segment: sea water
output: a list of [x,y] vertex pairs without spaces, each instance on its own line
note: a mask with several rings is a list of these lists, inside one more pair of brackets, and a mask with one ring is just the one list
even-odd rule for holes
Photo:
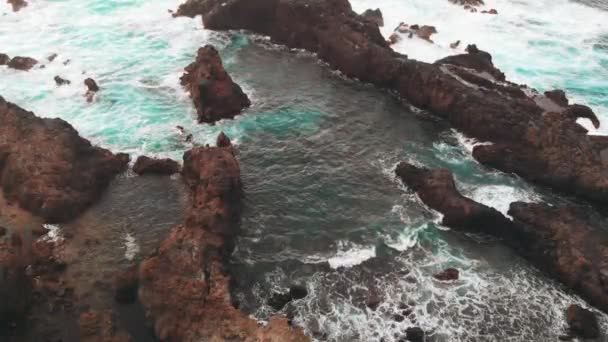
[[[281,291],[296,282],[306,286],[310,295],[285,307],[282,312],[294,314],[295,322],[317,341],[399,341],[408,327],[420,326],[438,341],[550,341],[565,333],[564,309],[570,304],[583,302],[491,238],[458,233],[441,226],[441,216],[429,209],[393,176],[396,164],[403,160],[431,168],[449,168],[455,175],[458,187],[465,194],[505,213],[512,201],[560,200],[516,177],[489,170],[472,160],[470,151],[475,142],[451,129],[444,121],[369,85],[346,79],[308,54],[271,45],[268,39],[240,32],[220,33],[204,30],[200,19],[173,18],[168,11],[180,5],[178,0],[86,0],[34,1],[16,15],[0,2],[0,52],[33,57],[46,67],[22,72],[0,67],[0,95],[40,116],[64,118],[88,139],[113,151],[181,159],[182,152],[192,147],[175,131],[178,124],[193,133],[195,144],[211,144],[222,130],[235,142],[245,185],[245,208],[232,266],[237,282],[233,293],[242,307],[262,322],[274,313],[265,303],[273,291]],[[499,15],[472,14],[446,1],[352,0],[356,11],[380,7],[385,16],[385,36],[400,22],[435,25],[440,32],[433,37],[435,44],[406,38],[394,48],[412,58],[429,61],[462,51],[471,42],[492,53],[495,62],[512,80],[544,90],[565,88],[573,100],[592,106],[601,119],[608,114],[606,37],[608,13],[599,8],[568,1],[487,1],[487,8],[497,8]],[[184,67],[194,60],[198,47],[211,43],[220,49],[226,68],[250,97],[254,105],[237,118],[212,125],[198,125],[190,98],[178,83]],[[178,220],[151,217],[139,227],[136,218],[150,206],[126,206],[119,196],[107,198],[97,210],[112,220],[129,223],[107,252],[122,260],[141,259],[140,245],[152,244],[145,227]],[[432,275],[448,267],[459,268],[461,279],[451,284],[437,282]],[[94,77],[102,88],[93,103],[86,103],[83,79]],[[375,311],[365,305],[372,291],[382,300]],[[52,78],[57,75],[73,82],[58,88]],[[129,176],[120,179],[118,189],[128,189]],[[450,50],[449,42],[462,40],[459,50]],[[45,59],[52,52],[59,55],[52,63]],[[402,322],[397,316],[410,313]],[[608,321],[601,315],[604,328]],[[139,188],[143,198],[147,190]]]

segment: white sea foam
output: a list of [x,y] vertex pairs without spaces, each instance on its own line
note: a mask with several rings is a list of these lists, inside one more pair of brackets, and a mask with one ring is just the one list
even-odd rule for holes
[[48,224],[44,224],[43,227],[48,230],[47,234],[43,236],[43,240],[54,242],[57,242],[63,239],[62,235],[61,234],[61,228],[57,225]]
[[125,234],[124,242],[125,254],[124,253],[125,259],[126,259],[130,261],[133,260],[140,250],[140,248],[136,241],[135,237],[129,233]]

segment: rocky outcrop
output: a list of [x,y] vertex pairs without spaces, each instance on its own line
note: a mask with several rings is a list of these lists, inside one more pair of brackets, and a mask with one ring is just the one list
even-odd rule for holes
[[37,60],[29,57],[25,57],[17,56],[11,59],[7,64],[8,67],[14,69],[24,71],[28,71],[35,66],[38,62]]
[[16,12],[25,7],[28,5],[28,2],[24,0],[7,0],[7,3],[11,5],[14,12]]
[[454,281],[459,279],[459,272],[457,269],[453,268],[449,268],[433,276],[436,279],[442,281]]
[[128,155],[122,154],[116,155],[107,150],[93,146],[85,139],[81,138],[71,125],[60,119],[40,118],[14,104],[7,102],[0,96],[0,173],[0,187],[8,200],[17,202],[23,208],[49,222],[62,222],[74,218],[99,197],[114,176],[126,169],[129,159]]
[[500,212],[461,195],[457,189],[451,173],[447,169],[430,170],[402,162],[396,167],[396,174],[406,185],[416,192],[424,203],[443,214],[443,225],[467,231],[489,233],[496,236],[503,236],[509,233],[510,221],[503,216]]
[[513,222],[497,211],[463,196],[456,189],[452,175],[446,170],[429,170],[401,162],[397,168],[396,172],[406,185],[416,192],[424,204],[444,214],[443,223],[451,228],[488,234],[500,238],[509,246],[537,267],[563,283],[601,310],[608,312],[608,235],[605,231],[606,221],[591,210],[582,208],[562,206],[555,207],[544,204],[516,202],[511,204],[509,212]]
[[374,9],[376,10],[369,9],[362,13],[362,17],[372,22],[377,24],[380,28],[384,26],[384,22],[383,15],[380,9]]
[[97,83],[94,79],[90,78],[86,78],[84,81],[84,83],[88,90],[88,92],[92,92],[94,93],[99,91],[100,89]]
[[162,243],[156,254],[141,263],[139,273],[140,285],[139,298],[153,323],[156,336],[163,341],[220,341],[236,339],[243,341],[308,341],[301,331],[290,326],[285,318],[272,318],[267,326],[260,326],[245,314],[231,305],[230,278],[227,267],[227,260],[232,251],[239,218],[241,194],[241,183],[239,166],[231,146],[221,147],[199,147],[184,153],[183,178],[191,192],[191,204],[184,224],[174,227]]
[[166,175],[171,175],[180,172],[180,167],[179,163],[171,159],[159,159],[151,158],[144,156],[140,156],[133,167],[133,171],[139,175],[147,174]]
[[[490,55],[478,49],[431,64],[412,60],[391,50],[377,26],[353,12],[347,0],[262,0],[253,2],[246,0],[188,0],[178,11],[179,15],[202,15],[204,24],[209,29],[219,30],[244,29],[270,36],[274,42],[314,52],[323,60],[346,75],[394,91],[416,106],[430,111],[448,120],[455,128],[476,139],[495,143],[502,152],[493,154],[498,160],[481,157],[481,161],[505,171],[514,171],[526,178],[604,204],[608,204],[608,149],[599,150],[584,129],[575,123],[572,113],[534,90],[507,82],[503,74],[493,66]],[[562,134],[555,135],[558,128]],[[476,158],[484,153],[477,152]]]
[[10,60],[10,58],[7,54],[1,53],[0,54],[0,66],[2,65],[6,65]]
[[570,333],[575,336],[586,339],[594,339],[600,337],[600,330],[598,321],[596,315],[592,312],[577,305],[570,305],[566,312],[566,319],[569,326]]
[[244,93],[239,85],[235,83],[225,70],[218,52],[213,46],[208,45],[199,49],[196,60],[185,68],[185,73],[181,78],[181,83],[189,92],[193,102],[197,110],[199,122],[212,123],[224,119],[230,119],[236,116],[245,108],[251,105],[249,98]]

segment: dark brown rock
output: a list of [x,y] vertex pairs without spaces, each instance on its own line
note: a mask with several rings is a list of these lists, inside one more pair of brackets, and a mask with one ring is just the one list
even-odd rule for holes
[[459,272],[457,269],[453,268],[449,268],[439,273],[434,275],[434,278],[441,281],[454,281],[459,279]]
[[169,159],[159,159],[151,158],[144,156],[139,156],[133,168],[134,172],[140,175],[146,174],[171,175],[180,172],[180,167],[179,163],[173,160]]
[[452,3],[463,6],[467,7],[474,7],[481,6],[485,4],[483,0],[448,0]]
[[189,92],[197,110],[199,122],[213,123],[222,119],[230,119],[239,114],[244,108],[249,107],[251,103],[247,96],[243,92],[239,85],[235,83],[225,70],[218,52],[214,47],[208,45],[199,49],[196,60],[185,68],[186,73],[181,78],[181,83]]
[[216,143],[217,148],[218,147],[227,147],[231,146],[231,142],[229,138],[222,132],[218,135]]
[[27,71],[34,67],[38,62],[37,60],[29,57],[25,57],[17,56],[11,59],[7,64],[8,67],[14,69],[23,71]]
[[594,339],[600,337],[600,330],[598,321],[596,315],[592,312],[579,306],[580,305],[574,305],[569,306],[566,312],[566,317],[571,333],[575,336],[587,339]]
[[139,280],[137,270],[136,268],[117,273],[116,277],[115,275],[113,289],[114,287],[114,297],[117,302],[123,304],[129,304],[135,302],[137,299],[137,294],[139,286]]
[[87,78],[84,82],[85,86],[87,86],[88,91],[94,93],[99,91],[100,89],[95,80],[91,78]]
[[10,57],[6,54],[2,53],[0,53],[0,66],[2,65],[6,65],[10,61]]
[[492,56],[487,52],[479,50],[476,45],[469,45],[466,50],[469,53],[465,54],[455,55],[446,57],[435,62],[436,65],[450,64],[470,69],[472,69],[481,73],[486,72],[494,77],[497,81],[505,81],[505,75],[493,65]]
[[272,317],[267,326],[262,326],[231,305],[230,286],[230,277],[226,263],[234,247],[234,240],[239,219],[241,196],[241,183],[239,166],[231,147],[199,147],[184,153],[182,177],[191,192],[191,207],[183,224],[173,228],[156,253],[142,262],[139,269],[140,281],[139,299],[151,319],[157,339],[169,341],[219,341],[230,340],[239,335],[253,341],[308,341],[301,331],[290,326],[287,318]]
[[24,0],[7,0],[7,3],[12,5],[12,8],[14,12],[17,12],[28,5],[28,2]]
[[383,15],[380,9],[374,9],[376,10],[369,9],[362,13],[362,17],[372,22],[377,24],[380,28],[384,26],[384,22]]
[[68,85],[72,83],[69,80],[61,78],[60,76],[55,76],[54,78],[54,82],[55,80],[57,86]]
[[6,198],[19,203],[21,207],[49,222],[60,222],[67,221],[75,217],[98,198],[114,176],[126,169],[129,159],[128,155],[121,154],[116,155],[107,150],[93,146],[85,139],[81,138],[73,127],[61,119],[42,119],[12,103],[7,102],[0,96],[0,157],[0,186]]

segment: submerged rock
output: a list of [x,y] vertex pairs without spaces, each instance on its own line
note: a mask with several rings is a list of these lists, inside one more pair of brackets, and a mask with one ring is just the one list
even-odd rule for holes
[[231,147],[197,147],[185,153],[182,173],[183,179],[191,193],[191,206],[188,210],[184,224],[174,227],[155,254],[142,262],[139,269],[140,288],[139,298],[153,324],[156,337],[161,340],[176,341],[222,341],[232,339],[236,336],[252,341],[309,341],[302,331],[289,325],[287,318],[273,317],[267,326],[261,326],[247,315],[231,305],[230,290],[230,276],[226,262],[234,247],[234,241],[239,220],[242,191],[239,166]]
[[442,281],[454,281],[459,279],[459,270],[458,270],[454,268],[449,268],[433,276],[436,279]]
[[235,83],[225,70],[218,52],[213,46],[207,45],[198,50],[196,61],[192,63],[185,68],[186,73],[181,78],[181,83],[189,92],[193,102],[197,110],[199,122],[213,123],[222,119],[230,119],[237,115],[245,108],[251,105],[249,98],[244,93],[238,84]]
[[574,305],[569,306],[566,312],[566,319],[572,334],[578,337],[588,339],[594,339],[600,337],[600,330],[598,321],[596,315],[592,312],[579,306],[580,305]]
[[126,169],[129,159],[127,154],[114,154],[107,150],[93,146],[88,140],[81,138],[71,125],[60,119],[40,118],[14,104],[7,102],[0,96],[0,173],[0,186],[7,199],[16,201],[23,208],[51,223],[67,221],[75,217],[97,199],[116,175]]
[[180,167],[179,163],[173,160],[169,159],[159,159],[151,158],[144,156],[139,156],[132,170],[139,175],[148,174],[167,175],[171,175],[180,172]]
[[425,338],[425,334],[423,330],[421,328],[417,327],[411,327],[406,330],[406,340],[414,342],[423,342]]
[[384,26],[384,22],[383,15],[380,9],[374,9],[376,10],[369,9],[362,13],[362,17],[372,22],[376,23],[379,27],[383,27]]
[[14,69],[23,71],[27,71],[34,67],[38,62],[37,60],[29,57],[25,57],[17,56],[11,59],[7,64],[8,67]]
[[58,55],[57,53],[54,53],[50,54],[47,58],[47,59],[49,62],[53,62],[56,58]]

